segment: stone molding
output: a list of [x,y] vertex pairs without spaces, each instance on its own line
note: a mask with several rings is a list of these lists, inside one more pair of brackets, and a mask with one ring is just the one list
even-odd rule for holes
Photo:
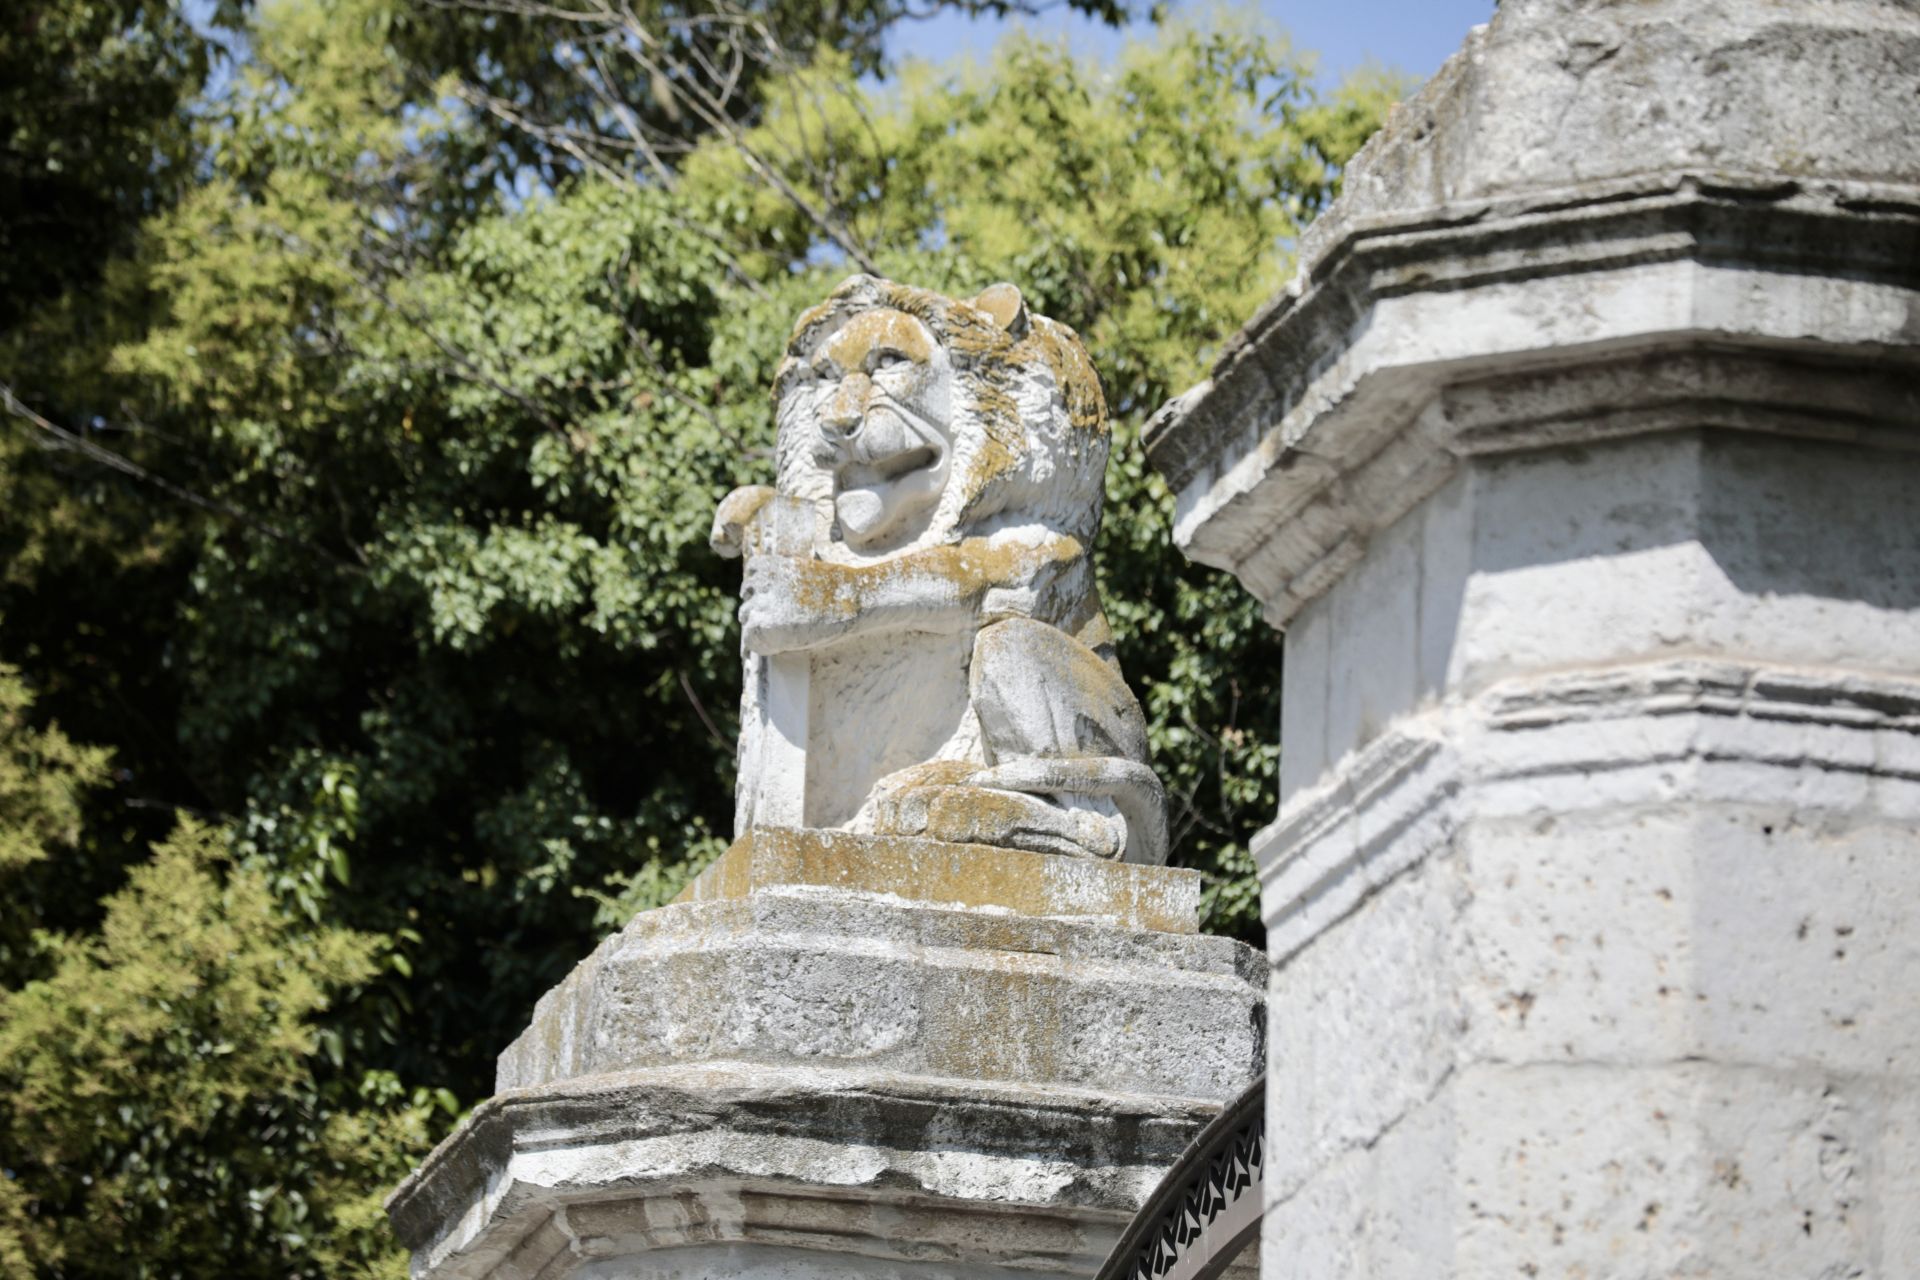
[[1079,922],[861,900],[851,894],[759,895],[746,899],[673,905],[644,913],[540,1000],[528,1029],[501,1056],[496,1087],[505,1090],[593,1075],[745,1056],[777,1071],[839,1061],[916,1075],[1225,1099],[1261,1067],[1264,1051],[1257,952],[1226,938],[1116,929]]
[[[488,1101],[392,1195],[388,1213],[419,1274],[522,1280],[563,1274],[593,1258],[718,1243],[798,1246],[823,1258],[861,1256],[955,1269],[954,1276],[1001,1276],[1000,1268],[1091,1273],[1132,1211],[1219,1104],[1091,1090],[922,1079],[860,1069],[800,1069],[774,1076],[754,1062],[705,1065],[578,1079],[537,1089],[505,1092]],[[970,1204],[980,1221],[970,1229],[963,1221]]]
[[[1346,166],[1341,197],[1303,234],[1295,279],[1227,344],[1209,379],[1162,408],[1145,431],[1147,454],[1177,494],[1176,541],[1194,559],[1236,573],[1279,627],[1359,561],[1368,538],[1435,489],[1465,456],[1700,425],[1912,445],[1920,361],[1920,135],[1910,125],[1920,81],[1920,10],[1895,0],[1819,5],[1703,0],[1509,0]],[[1636,362],[1690,352],[1723,357],[1722,370],[1805,363],[1837,398],[1788,394],[1778,409],[1741,378],[1702,369],[1690,396],[1638,397],[1630,386]],[[1563,402],[1546,412],[1512,388],[1509,431],[1460,420],[1454,390],[1509,376],[1560,379]],[[1587,366],[1608,366],[1583,405],[1563,401]],[[1832,364],[1844,363],[1873,388],[1847,393]]]
[[1673,174],[1427,219],[1351,228],[1349,239],[1329,248],[1313,280],[1250,324],[1207,381],[1161,409],[1147,430],[1148,455],[1178,494],[1175,538],[1189,557],[1233,572],[1265,602],[1268,621],[1282,625],[1359,561],[1367,539],[1432,493],[1467,456],[1706,426],[1914,447],[1920,394],[1920,187],[1732,179]]
[[1448,704],[1403,719],[1328,772],[1317,786],[1288,798],[1279,819],[1254,838],[1272,964],[1277,968],[1390,882],[1448,848],[1464,817],[1556,815],[1639,804],[1776,804],[1799,813],[1856,811],[1869,797],[1885,812],[1920,822],[1920,680],[1709,659],[1653,661],[1500,683],[1468,702]]
[[952,909],[984,909],[1026,916],[1080,921],[1118,928],[1190,935],[1197,932],[1203,874],[1194,870],[1038,854],[1023,850],[904,837],[861,835],[832,830],[761,827],[748,831],[674,900],[678,903],[735,900],[758,894],[852,893],[881,901],[904,901]]
[[1325,245],[1311,275],[1304,271],[1230,341],[1209,378],[1161,408],[1145,431],[1148,454],[1176,490],[1191,482],[1256,411],[1283,418],[1377,300],[1424,292],[1459,292],[1498,283],[1680,261],[1804,270],[1915,285],[1920,273],[1912,254],[1913,221],[1920,218],[1920,184],[1807,182],[1782,177],[1674,172],[1396,215],[1350,218],[1341,223],[1342,238]]

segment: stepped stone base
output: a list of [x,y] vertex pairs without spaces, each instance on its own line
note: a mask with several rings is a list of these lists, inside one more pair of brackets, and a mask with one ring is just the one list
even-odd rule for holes
[[1210,1115],[1256,1077],[1264,1059],[1263,961],[1244,945],[1195,933],[1196,873],[830,832],[759,831],[738,843],[673,905],[639,916],[542,1000],[527,1031],[501,1058],[497,1097],[483,1106],[396,1193],[388,1207],[420,1277],[1089,1276],[1161,1174]]

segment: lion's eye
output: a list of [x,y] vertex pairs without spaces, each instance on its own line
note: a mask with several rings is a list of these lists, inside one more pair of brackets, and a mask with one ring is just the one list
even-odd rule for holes
[[875,360],[874,365],[876,370],[888,369],[905,363],[905,357],[898,352],[881,352]]

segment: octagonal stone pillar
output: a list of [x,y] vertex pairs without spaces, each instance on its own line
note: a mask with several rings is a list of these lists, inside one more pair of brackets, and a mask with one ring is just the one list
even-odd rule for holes
[[1161,411],[1147,447],[1180,496],[1176,537],[1189,556],[1235,573],[1287,635],[1280,813],[1256,847],[1270,938],[1269,1162],[1262,1273],[1291,1280],[1456,1276],[1920,1275],[1920,700],[1920,8],[1893,1],[1509,0],[1348,168],[1345,193],[1303,240],[1299,278],[1232,343],[1208,381]]

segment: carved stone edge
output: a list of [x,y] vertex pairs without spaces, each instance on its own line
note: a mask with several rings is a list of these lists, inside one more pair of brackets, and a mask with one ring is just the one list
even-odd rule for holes
[[[1267,605],[1267,619],[1278,627],[1358,561],[1365,540],[1439,486],[1465,456],[1708,425],[1823,438],[1874,436],[1874,443],[1914,445],[1920,410],[1920,328],[1883,325],[1855,341],[1806,332],[1804,323],[1733,290],[1713,294],[1726,314],[1702,315],[1699,297],[1715,286],[1706,273],[1731,270],[1764,275],[1771,290],[1793,277],[1865,296],[1876,290],[1920,294],[1920,188],[1747,180],[1678,173],[1541,198],[1348,228],[1346,238],[1326,251],[1313,278],[1250,323],[1207,381],[1160,409],[1145,433],[1149,458],[1179,495],[1176,539],[1190,558],[1235,572]],[[1616,317],[1611,326],[1542,336],[1530,331],[1509,290],[1524,289],[1544,315],[1572,308],[1599,279],[1678,299],[1671,314]],[[1607,394],[1572,398],[1544,419],[1526,399],[1524,382],[1560,380],[1562,394],[1590,369],[1599,370]],[[1650,358],[1699,362],[1697,384],[1679,394],[1658,380],[1619,376]],[[1755,387],[1756,370],[1798,360],[1815,383],[1783,401]],[[1382,307],[1422,294],[1421,333],[1373,333]],[[1433,332],[1476,291],[1504,312],[1505,328],[1461,320],[1457,332]],[[1449,397],[1480,393],[1478,411],[1461,416]]]
[[[571,1206],[672,1200],[697,1186],[755,1190],[766,1195],[1025,1213],[1098,1223],[1101,1238],[1087,1269],[1198,1130],[1221,1109],[1217,1100],[931,1079],[840,1069],[770,1072],[758,1063],[721,1063],[578,1079],[499,1095],[483,1104],[389,1196],[386,1206],[398,1238],[415,1254],[414,1269],[440,1276],[539,1275],[545,1262],[494,1269],[528,1247],[571,1247],[564,1215]],[[962,1186],[942,1184],[960,1153],[1017,1171],[1038,1165],[1061,1175],[1036,1181],[1015,1176]],[[861,1250],[885,1252],[886,1242],[866,1241]],[[672,1153],[670,1160],[647,1160],[649,1150]]]
[[[1316,261],[1230,339],[1206,381],[1159,409],[1143,434],[1149,458],[1176,489],[1205,465],[1212,440],[1235,425],[1246,409],[1297,382],[1339,344],[1373,299],[1418,291],[1452,291],[1505,280],[1587,272],[1613,265],[1708,257],[1776,267],[1800,267],[1912,285],[1920,274],[1910,249],[1920,220],[1920,184],[1804,182],[1772,176],[1677,172],[1647,175],[1549,192],[1342,221],[1340,238],[1322,247]],[[1276,369],[1278,347],[1290,353]],[[1844,236],[1823,234],[1844,225]]]
[[675,904],[639,914],[539,999],[527,1028],[501,1053],[495,1082],[504,1091],[616,1069],[596,1060],[600,998],[609,976],[633,961],[685,953],[763,949],[846,957],[850,973],[871,972],[877,958],[926,967],[948,978],[970,973],[984,980],[1029,970],[1083,979],[1089,992],[1116,981],[1177,1000],[1241,991],[1257,1003],[1261,986],[1259,953],[1242,942],[1220,936],[1117,929],[1103,922],[934,906],[842,892],[767,892],[737,898]]
[[1319,783],[1285,800],[1280,817],[1251,842],[1262,886],[1271,964],[1277,968],[1387,884],[1448,849],[1463,820],[1613,807],[1684,797],[1692,804],[1777,802],[1800,812],[1859,810],[1862,784],[1879,788],[1883,807],[1899,787],[1898,813],[1920,821],[1920,680],[1710,658],[1644,662],[1498,683],[1473,699],[1407,718],[1335,766]]
[[999,847],[821,829],[764,826],[748,830],[674,899],[675,904],[729,900],[770,893],[827,892],[859,895],[940,909],[1005,911],[1020,916],[1083,922],[1117,929],[1188,935],[1197,934],[1203,874],[1190,869],[1066,857]]

